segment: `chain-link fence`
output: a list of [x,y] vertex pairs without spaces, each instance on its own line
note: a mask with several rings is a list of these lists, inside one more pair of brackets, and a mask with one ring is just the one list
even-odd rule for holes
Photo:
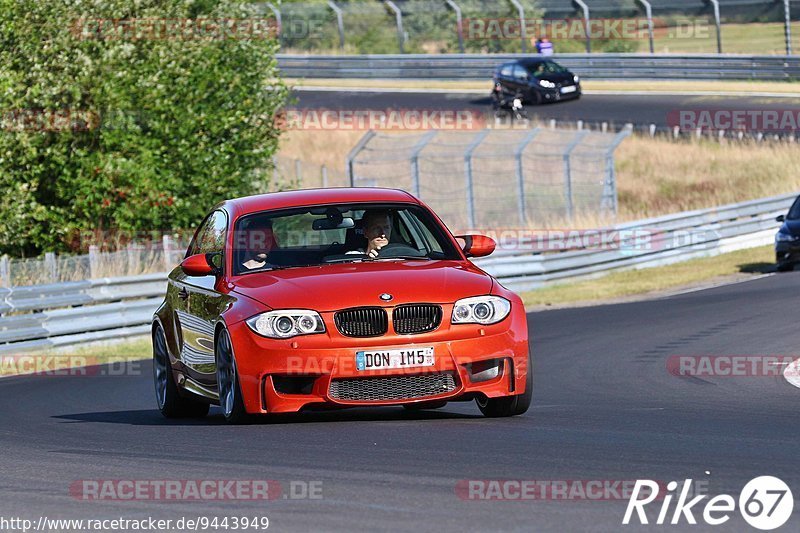
[[578,217],[601,218],[616,215],[617,200],[613,158],[616,147],[631,132],[628,127],[618,133],[605,133],[597,131],[535,128],[531,129],[465,131],[431,131],[415,134],[389,134],[368,131],[346,159],[351,185],[401,188],[410,192],[430,205],[452,229],[546,225],[556,222],[568,222]]
[[583,52],[702,53],[785,54],[800,47],[800,0],[588,0],[577,2],[570,0],[340,0],[314,1],[257,3],[261,11],[280,20],[280,42],[284,52],[344,53],[353,54],[418,53],[474,53],[533,52],[535,38],[547,37],[554,43],[556,52],[569,53]]

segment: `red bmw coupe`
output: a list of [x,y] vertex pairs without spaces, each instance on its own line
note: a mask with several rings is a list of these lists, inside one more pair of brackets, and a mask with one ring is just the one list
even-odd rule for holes
[[360,188],[278,192],[222,202],[207,215],[193,238],[182,264],[170,273],[165,300],[155,314],[152,326],[155,389],[159,408],[165,417],[199,417],[207,415],[210,403],[220,405],[226,419],[234,424],[262,415],[318,408],[401,405],[409,409],[438,408],[449,402],[474,400],[485,416],[511,416],[525,413],[531,401],[533,380],[525,311],[521,299],[467,259],[493,253],[495,241],[479,235],[454,237],[438,217],[418,199],[400,190]]

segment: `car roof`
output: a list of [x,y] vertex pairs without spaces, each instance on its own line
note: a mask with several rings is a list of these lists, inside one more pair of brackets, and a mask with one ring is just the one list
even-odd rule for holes
[[346,203],[364,203],[368,202],[383,203],[409,203],[420,204],[419,200],[407,192],[398,189],[357,187],[353,188],[343,188],[308,189],[277,192],[238,198],[225,201],[216,207],[227,210],[234,219],[247,214],[261,211],[320,205]]

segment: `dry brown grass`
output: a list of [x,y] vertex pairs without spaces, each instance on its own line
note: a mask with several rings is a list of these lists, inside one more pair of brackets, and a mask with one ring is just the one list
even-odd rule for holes
[[627,220],[719,205],[800,190],[800,147],[796,144],[773,142],[720,142],[709,140],[674,141],[641,137],[632,137],[623,142],[616,153],[620,219]]
[[[800,145],[768,141],[760,143],[743,141],[689,140],[674,141],[669,139],[633,136],[622,143],[616,154],[616,163],[619,198],[618,222],[741,201],[800,190]],[[344,173],[346,155],[364,133],[359,131],[289,131],[283,137],[281,143],[281,155],[306,160]],[[593,220],[574,220],[572,226],[588,227]]]

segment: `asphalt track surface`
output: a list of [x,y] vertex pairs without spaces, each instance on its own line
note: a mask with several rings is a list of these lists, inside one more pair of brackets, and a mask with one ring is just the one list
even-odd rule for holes
[[[226,426],[217,408],[202,421],[167,421],[156,410],[149,363],[143,363],[141,375],[122,377],[17,377],[0,379],[0,517],[99,518],[126,517],[269,516],[272,531],[637,531],[642,527],[621,527],[626,501],[479,501],[459,499],[454,488],[461,479],[573,480],[703,480],[711,493],[738,495],[747,480],[762,475],[778,475],[800,496],[800,463],[797,455],[799,390],[777,377],[679,379],[665,370],[667,357],[678,354],[797,354],[798,327],[793,305],[800,290],[800,271],[651,301],[531,313],[529,319],[536,366],[534,404],[526,415],[509,419],[484,419],[472,403],[451,404],[440,410],[414,414],[397,407],[303,414],[252,426]],[[277,479],[285,489],[291,481],[322,481],[322,499],[212,502],[78,501],[69,494],[71,483],[86,479],[138,480]],[[726,526],[650,526],[650,531],[752,531],[737,514]],[[798,531],[800,512],[795,504],[795,514],[781,531]]]
[[[702,111],[709,110],[779,110],[797,109],[800,99],[795,98],[756,96],[725,96],[613,94],[585,94],[578,100],[569,100],[537,106],[525,106],[531,118],[542,120],[553,119],[572,122],[582,120],[588,123],[607,123],[619,127],[629,122],[638,125],[656,124],[659,129],[670,128],[675,125],[677,113],[686,110]],[[316,91],[310,88],[294,92],[296,108],[364,110],[406,109],[445,110],[472,110],[491,113],[491,104],[487,91],[486,96],[467,93],[427,93],[423,90],[416,92]]]

